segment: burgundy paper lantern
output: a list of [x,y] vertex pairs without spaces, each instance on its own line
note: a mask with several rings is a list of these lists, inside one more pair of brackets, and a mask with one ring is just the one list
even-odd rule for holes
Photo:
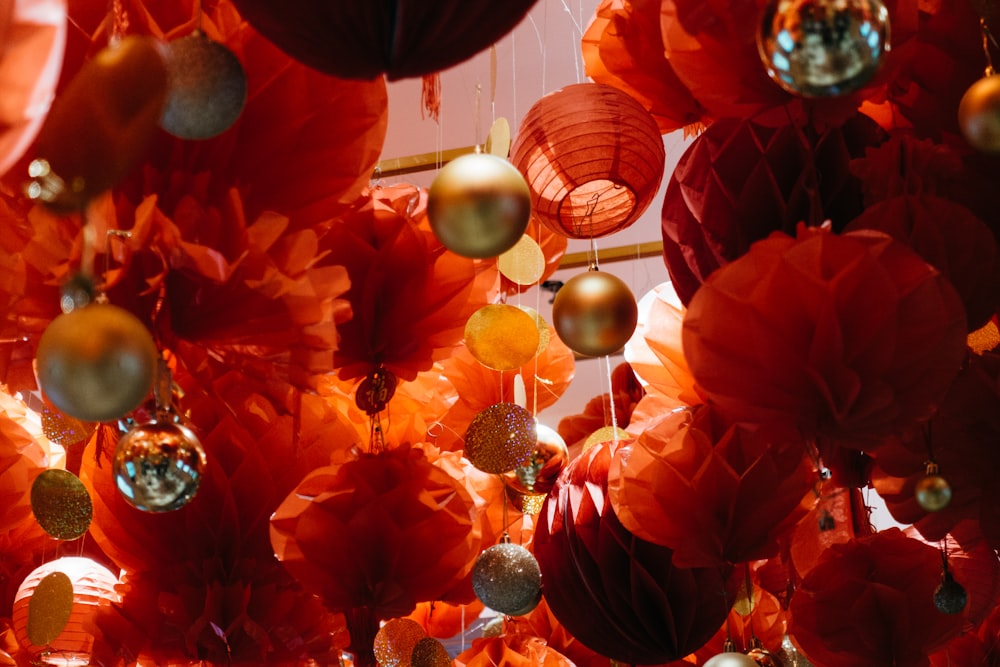
[[544,225],[571,238],[596,238],[616,232],[635,222],[651,202],[659,187],[664,171],[665,152],[657,122],[634,98],[618,89],[605,84],[583,83],[568,86],[544,96],[535,103],[524,118],[511,150],[511,160],[524,176],[531,190],[533,213]]
[[464,61],[501,38],[521,20],[536,0],[511,0],[507,2],[456,0],[429,3],[412,0],[354,0],[347,2],[329,2],[325,0],[294,0],[277,4],[269,0],[235,0],[234,4],[250,24],[292,57],[323,72],[344,78],[369,79],[384,73],[391,79],[413,77],[438,71]]
[[729,611],[726,592],[728,568],[677,568],[672,562],[672,550],[639,539],[622,526],[608,500],[608,471],[613,457],[622,445],[606,443],[590,448],[567,467],[545,501],[533,541],[534,552],[542,572],[545,598],[553,614],[567,631],[592,650],[625,664],[658,664],[680,659],[704,644],[722,624]]

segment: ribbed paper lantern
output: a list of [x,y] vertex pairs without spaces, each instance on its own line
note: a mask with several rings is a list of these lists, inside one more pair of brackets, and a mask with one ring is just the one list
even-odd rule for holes
[[[12,621],[16,639],[23,649],[31,654],[33,664],[73,667],[89,664],[94,637],[85,629],[97,607],[120,601],[115,589],[119,579],[103,566],[88,558],[80,557],[64,557],[39,566],[24,579],[15,596]],[[54,573],[63,573],[72,584],[72,600],[68,621],[56,637],[43,646],[34,645],[29,637],[35,634],[30,629],[36,623],[50,623],[51,618],[35,618],[34,615],[52,617],[54,612],[64,612],[70,601],[56,599],[49,595],[46,601],[37,600],[33,609],[31,601],[41,582]]]
[[582,83],[568,86],[544,96],[534,104],[525,117],[512,147],[511,160],[524,176],[531,190],[533,213],[544,225],[571,238],[596,238],[616,232],[635,222],[648,206],[657,191],[664,172],[665,151],[656,121],[635,99],[618,89],[604,84]]

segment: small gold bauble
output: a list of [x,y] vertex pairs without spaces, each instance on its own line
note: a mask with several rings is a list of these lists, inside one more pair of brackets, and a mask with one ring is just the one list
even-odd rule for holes
[[915,487],[915,493],[917,502],[925,511],[932,512],[943,510],[949,505],[952,497],[952,491],[950,485],[942,476],[935,474],[929,474],[920,480]]
[[627,285],[619,278],[606,272],[592,270],[570,278],[558,291],[553,304],[552,314],[554,327],[561,340],[572,350],[585,356],[603,356],[615,353],[622,348],[632,335],[636,327],[638,315],[637,305],[633,294]]
[[137,407],[151,391],[159,353],[149,331],[138,319],[126,310],[110,304],[94,303],[60,315],[51,322],[40,339],[37,352],[37,368],[39,383],[44,394],[58,409],[75,418],[94,422],[118,419]]
[[961,99],[958,110],[959,125],[964,137],[973,148],[983,152],[1000,152],[1000,74],[993,75],[981,78],[971,85]]
[[70,619],[74,602],[74,591],[73,582],[67,574],[57,571],[49,574],[39,581],[29,600],[28,609],[27,636],[33,646],[47,646],[56,640],[66,627]]
[[452,661],[446,649],[440,641],[431,637],[424,637],[417,642],[413,648],[411,656],[411,663],[412,667],[451,667]]
[[517,306],[506,304],[488,304],[477,310],[468,320],[465,329],[465,345],[474,358],[487,368],[503,371],[519,368],[536,356],[539,345],[539,329],[536,319]]
[[459,255],[471,258],[485,258],[496,257],[514,246],[522,237],[529,221],[531,206],[528,186],[519,171],[506,159],[484,153],[462,155],[443,167],[433,181],[428,191],[427,216],[434,234],[445,247]]
[[562,437],[553,428],[540,424],[536,424],[537,442],[531,452],[527,461],[513,471],[505,474],[504,479],[511,488],[521,494],[528,495],[547,494],[554,486],[560,474],[570,459],[568,448]]
[[84,535],[91,524],[93,513],[92,500],[86,487],[78,477],[69,471],[61,469],[48,469],[39,474],[32,484],[30,494],[31,508],[36,520],[45,532],[57,540],[74,540]]
[[526,462],[537,442],[535,418],[525,408],[513,403],[499,403],[488,407],[479,413],[470,424],[465,436],[465,453],[470,462],[478,469],[488,473],[502,474],[515,469]]
[[421,625],[412,619],[404,618],[396,618],[388,621],[380,628],[375,637],[373,647],[374,654],[381,667],[410,667],[412,655],[415,647],[420,640],[426,637],[426,633]]

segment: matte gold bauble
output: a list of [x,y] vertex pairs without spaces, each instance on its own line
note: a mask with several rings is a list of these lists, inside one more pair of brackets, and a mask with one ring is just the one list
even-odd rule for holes
[[138,406],[151,391],[159,353],[149,331],[138,319],[127,311],[114,305],[98,303],[75,309],[56,317],[45,330],[39,342],[37,353],[37,369],[40,386],[46,397],[60,410],[71,416],[84,421],[106,421],[120,418]]
[[168,97],[160,124],[163,129],[178,138],[198,140],[216,136],[231,127],[242,111],[247,97],[247,81],[241,62],[226,46],[210,39],[202,32],[196,32],[185,37],[169,42],[166,49],[166,60],[168,75]]
[[585,356],[602,356],[614,353],[621,349],[633,334],[637,323],[637,306],[633,293],[620,278],[605,272],[593,270],[570,278],[557,292],[552,309],[553,324],[561,340],[573,351]]
[[950,485],[944,478],[936,474],[929,474],[920,480],[915,487],[915,494],[917,502],[925,511],[932,512],[940,511],[947,507],[951,500],[952,492]]
[[54,642],[68,625],[72,612],[74,600],[73,582],[65,573],[57,571],[49,574],[39,581],[29,600],[28,609],[27,638],[34,646],[45,646]]
[[539,346],[539,327],[535,318],[524,310],[516,306],[507,304],[487,304],[476,311],[468,320],[465,328],[464,339],[467,348],[474,358],[487,368],[503,371],[519,368],[536,356]]
[[705,662],[704,667],[758,667],[758,664],[750,657],[744,654],[736,652],[724,652],[716,655]]
[[518,467],[513,471],[504,475],[506,483],[519,493],[527,495],[547,494],[554,486],[560,474],[569,460],[569,451],[564,439],[552,428],[542,424],[536,424],[537,442],[532,450],[526,463]]
[[487,608],[512,616],[523,615],[531,611],[540,602],[541,574],[538,563],[533,554],[522,546],[511,543],[501,543],[488,548],[477,559],[472,571],[471,580],[474,592]]
[[146,512],[159,513],[177,510],[189,502],[196,494],[207,464],[205,452],[197,436],[184,425],[168,421],[154,422],[136,425],[120,439],[114,455],[113,470],[117,487],[125,500],[138,509]]
[[522,175],[508,160],[485,153],[462,155],[443,167],[433,181],[429,189],[427,207],[427,215],[434,234],[445,247],[459,255],[471,258],[489,258],[498,256],[514,246],[522,237],[529,221],[531,207],[529,190]]
[[973,148],[983,152],[1000,152],[1000,75],[996,74],[979,79],[971,85],[961,99],[958,110],[959,125],[964,137]]

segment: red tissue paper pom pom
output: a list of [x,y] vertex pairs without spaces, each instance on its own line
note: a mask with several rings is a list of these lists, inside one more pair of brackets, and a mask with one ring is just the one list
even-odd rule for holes
[[703,567],[740,563],[769,557],[778,554],[777,536],[795,525],[815,501],[812,491],[817,478],[803,441],[773,441],[749,428],[727,424],[712,415],[709,407],[676,410],[645,430],[631,447],[618,450],[609,470],[609,499],[623,525],[636,536],[673,549],[673,563],[679,567]]
[[882,233],[870,231],[837,235],[824,229],[800,228],[797,240],[779,232],[753,246],[746,256],[713,273],[691,301],[683,327],[683,346],[693,374],[708,403],[728,419],[799,431],[806,439],[864,449],[876,447],[884,437],[916,426],[937,408],[966,357],[966,326],[964,310],[954,288],[916,253]]
[[555,488],[544,501],[532,545],[542,571],[545,599],[558,621],[582,643],[601,654],[618,661],[633,664],[656,664],[679,659],[706,643],[728,615],[727,590],[728,567],[680,568],[672,564],[672,550],[641,540],[623,527],[607,499],[608,469],[620,445],[605,443],[590,448],[564,469]]

